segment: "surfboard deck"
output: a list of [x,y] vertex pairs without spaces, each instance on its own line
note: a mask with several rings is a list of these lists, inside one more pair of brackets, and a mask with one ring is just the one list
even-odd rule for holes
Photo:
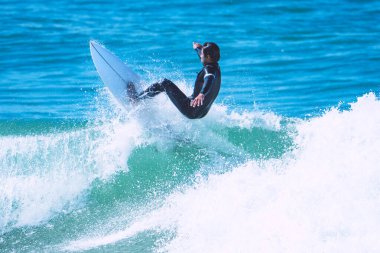
[[109,50],[95,41],[91,40],[89,44],[90,44],[90,51],[93,62],[100,77],[102,81],[107,88],[114,97],[121,105],[125,107],[130,104],[134,95],[142,90],[141,82],[139,76],[119,58]]

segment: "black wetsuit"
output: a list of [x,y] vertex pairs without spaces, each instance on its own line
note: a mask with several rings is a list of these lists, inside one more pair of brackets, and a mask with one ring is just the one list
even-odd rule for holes
[[[188,97],[171,81],[167,79],[153,84],[144,91],[138,95],[138,99],[150,98],[155,96],[160,93],[165,91],[168,96],[173,103],[183,115],[190,119],[198,119],[204,117],[210,109],[219,92],[221,83],[221,72],[218,63],[212,63],[204,66],[197,76],[192,95]],[[190,102],[201,93],[204,94],[204,98],[203,105],[194,107],[190,106]]]

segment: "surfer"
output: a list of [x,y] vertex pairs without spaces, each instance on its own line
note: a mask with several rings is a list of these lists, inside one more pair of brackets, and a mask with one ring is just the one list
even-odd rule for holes
[[165,91],[169,98],[181,113],[189,119],[198,119],[203,117],[207,114],[211,107],[219,92],[221,83],[221,71],[218,62],[220,58],[220,51],[218,45],[212,42],[207,42],[202,45],[193,41],[193,48],[197,53],[203,65],[202,69],[198,74],[195,83],[192,95],[188,98],[171,80],[165,79],[151,85],[144,91],[137,95],[136,100],[141,100],[147,98],[151,98]]

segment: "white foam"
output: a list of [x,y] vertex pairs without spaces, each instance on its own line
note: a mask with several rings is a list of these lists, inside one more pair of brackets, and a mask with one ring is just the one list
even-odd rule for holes
[[350,111],[341,112],[335,109],[326,112],[323,116],[298,123],[295,139],[296,149],[286,154],[282,158],[258,162],[251,161],[226,173],[203,178],[198,184],[183,191],[178,191],[169,196],[162,207],[139,218],[127,228],[106,236],[81,239],[68,244],[73,249],[87,249],[116,242],[133,236],[144,230],[158,229],[175,231],[175,237],[158,248],[158,252],[376,252],[380,251],[380,221],[379,217],[380,209],[380,101],[371,93],[360,98],[352,106]]
[[90,238],[86,238],[71,242],[67,245],[60,248],[65,251],[77,251],[86,250],[99,247],[105,245],[109,245],[124,239],[131,237],[136,234],[144,231],[151,228],[150,226],[141,222],[137,222],[124,230],[118,231],[105,236],[94,237]]
[[182,193],[175,193],[168,199],[166,213],[162,213],[176,228],[176,237],[160,250],[171,252],[379,252],[380,244],[376,238],[380,238],[380,221],[378,217],[380,210],[380,102],[372,93],[358,99],[350,111],[340,112],[335,109],[327,112],[321,117],[305,121],[297,126],[298,134],[295,140],[298,149],[279,160],[271,160],[260,164],[252,161],[225,174],[212,176],[197,186]]
[[255,127],[265,128],[273,130],[281,130],[281,123],[282,117],[272,112],[265,112],[256,110],[252,111],[246,111],[239,113],[234,111],[228,112],[228,108],[223,105],[215,105],[212,111],[210,111],[209,118],[214,121],[225,126],[232,127],[238,127],[242,128],[251,129]]
[[116,122],[107,123],[100,126],[72,132],[60,133],[42,136],[0,137],[0,182],[0,231],[5,231],[14,227],[39,224],[48,220],[57,213],[70,211],[75,205],[80,203],[81,196],[89,187],[92,181],[97,178],[106,178],[118,171],[127,169],[126,160],[134,147],[139,144],[140,129],[137,122],[131,120],[126,123]]

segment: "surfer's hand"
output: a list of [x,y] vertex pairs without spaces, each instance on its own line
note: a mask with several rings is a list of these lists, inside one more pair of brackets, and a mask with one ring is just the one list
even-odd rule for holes
[[198,48],[202,48],[202,45],[200,43],[194,42],[193,43],[193,48],[194,50]]
[[203,105],[203,101],[205,96],[203,96],[205,95],[200,93],[195,99],[191,101],[190,106],[194,107]]

